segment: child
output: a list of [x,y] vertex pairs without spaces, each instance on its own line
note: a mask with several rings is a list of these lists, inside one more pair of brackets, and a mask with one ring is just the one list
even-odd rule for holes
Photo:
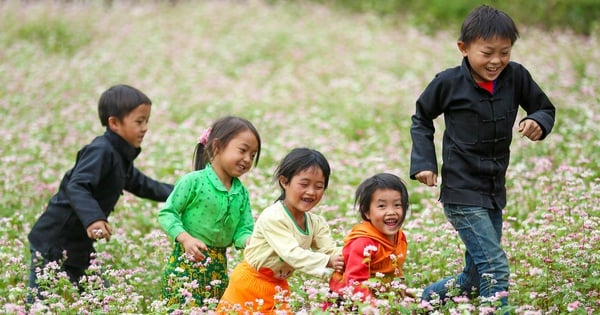
[[329,227],[324,218],[310,212],[320,201],[328,185],[330,173],[330,167],[324,156],[318,151],[306,148],[295,148],[281,162],[274,175],[281,188],[281,195],[275,203],[264,210],[257,219],[255,230],[248,246],[244,252],[244,261],[233,270],[230,283],[223,296],[217,310],[227,314],[232,310],[240,314],[246,311],[268,314],[277,311],[290,312],[286,299],[289,295],[289,286],[287,280],[295,269],[317,277],[326,277],[332,273],[325,267],[343,269],[343,259],[340,254],[341,250],[331,238]]
[[[168,260],[163,277],[163,295],[168,301],[168,305],[179,305],[202,306],[204,298],[210,297],[219,299],[228,282],[226,248],[233,244],[236,248],[244,248],[252,233],[254,224],[248,192],[238,178],[250,170],[253,164],[258,164],[261,147],[261,141],[258,131],[247,119],[231,116],[226,116],[216,121],[210,129],[205,130],[196,147],[194,167],[196,171],[187,174],[178,180],[172,193],[158,215],[158,221],[164,230],[175,242],[174,249]],[[191,291],[193,299],[186,301],[186,291]],[[185,283],[192,284],[190,288],[181,288]]]
[[330,289],[342,296],[346,292],[363,294],[363,301],[374,297],[368,287],[363,285],[363,282],[379,274],[383,275],[382,282],[389,282],[395,278],[403,278],[402,266],[405,260],[407,252],[407,240],[401,228],[407,213],[409,203],[407,188],[400,178],[392,174],[386,173],[380,173],[369,178],[362,182],[357,189],[355,196],[355,203],[358,207],[363,222],[354,226],[350,232],[344,240],[343,254],[346,268],[343,272],[335,271],[330,281]]
[[46,209],[37,220],[28,236],[32,258],[29,282],[29,288],[38,289],[38,273],[51,261],[57,261],[75,285],[84,274],[90,265],[90,254],[95,252],[93,242],[100,239],[109,240],[113,231],[108,219],[124,189],[137,196],[157,201],[165,201],[172,190],[172,185],[156,181],[148,177],[134,167],[133,161],[141,151],[140,146],[148,128],[152,102],[146,95],[137,89],[126,85],[117,85],[110,88],[101,95],[98,105],[99,118],[106,131],[79,151],[73,168],[65,174],[60,184],[58,192],[50,199]]
[[448,297],[446,283],[451,280],[460,288],[461,294],[470,294],[474,287],[482,297],[499,297],[505,306],[507,299],[510,272],[507,257],[501,245],[502,227],[502,211],[506,204],[505,176],[509,161],[512,130],[520,104],[528,115],[519,122],[518,132],[533,141],[543,140],[551,131],[554,123],[555,107],[522,65],[510,61],[511,50],[518,36],[518,31],[513,21],[506,13],[484,5],[473,10],[463,22],[457,46],[463,56],[462,65],[439,73],[427,87],[416,102],[416,111],[412,118],[411,134],[413,143],[412,147],[410,177],[429,186],[437,185],[437,163],[433,140],[434,134],[433,119],[443,113],[446,129],[443,136],[443,152],[442,181],[440,198],[447,218],[457,231],[466,248],[464,269],[460,274],[439,281],[426,288],[422,296],[425,301],[439,296],[442,301]]

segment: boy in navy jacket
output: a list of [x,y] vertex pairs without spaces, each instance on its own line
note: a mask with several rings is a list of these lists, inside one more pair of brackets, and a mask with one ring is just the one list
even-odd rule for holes
[[147,130],[151,109],[151,100],[142,92],[135,88],[125,85],[117,85],[110,88],[101,95],[98,105],[99,118],[106,131],[79,151],[73,168],[64,175],[58,191],[50,200],[45,211],[40,216],[28,236],[32,258],[29,281],[29,287],[37,289],[38,274],[50,261],[57,261],[73,283],[77,283],[90,265],[90,254],[95,252],[93,242],[100,239],[109,240],[113,231],[107,220],[124,189],[139,197],[164,202],[174,187],[170,184],[162,183],[148,177],[134,167],[133,161],[141,151],[140,145]]
[[497,299],[506,306],[510,271],[507,257],[501,245],[502,227],[502,211],[506,204],[505,177],[509,162],[513,128],[520,105],[528,115],[519,122],[518,132],[533,141],[542,140],[551,132],[555,118],[555,107],[523,66],[510,60],[511,49],[518,36],[517,28],[511,18],[503,12],[487,6],[480,6],[471,12],[463,22],[457,45],[463,56],[462,65],[439,73],[426,88],[417,101],[411,128],[412,144],[410,177],[429,186],[437,185],[437,160],[433,141],[434,131],[433,119],[443,114],[445,126],[442,150],[442,179],[440,200],[443,204],[446,217],[457,231],[466,248],[464,269],[460,274],[443,279],[425,288],[422,298],[429,301],[437,296],[444,302],[452,284],[460,290],[460,295],[471,296],[473,288],[482,297]]

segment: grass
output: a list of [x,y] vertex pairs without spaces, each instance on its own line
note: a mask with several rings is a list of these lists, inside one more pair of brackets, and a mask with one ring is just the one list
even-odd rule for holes
[[[0,112],[1,156],[0,261],[0,314],[25,313],[26,282],[29,262],[27,234],[56,188],[64,172],[72,166],[77,150],[103,131],[97,119],[96,106],[100,93],[113,84],[126,83],[142,89],[154,102],[149,131],[136,165],[151,177],[172,182],[191,169],[193,148],[199,133],[216,118],[229,113],[246,117],[256,125],[264,141],[260,164],[241,179],[250,191],[256,216],[279,195],[271,176],[277,162],[294,146],[310,146],[324,153],[333,167],[330,187],[317,211],[329,220],[337,241],[359,220],[351,199],[358,183],[375,172],[394,172],[408,182],[411,206],[404,228],[410,247],[404,269],[409,289],[419,293],[428,283],[461,270],[462,246],[437,201],[438,191],[409,180],[410,120],[416,97],[437,72],[461,62],[455,45],[459,24],[432,33],[423,33],[406,21],[390,21],[368,13],[354,14],[303,2],[266,4],[259,1],[232,1],[182,2],[175,6],[160,2],[113,2],[111,7],[101,2],[30,2],[4,1],[0,3]],[[521,26],[522,37],[513,49],[513,60],[526,65],[557,106],[557,120],[553,133],[543,142],[535,143],[515,137],[507,180],[508,200],[505,216],[504,245],[511,263],[510,302],[517,314],[591,314],[600,311],[600,232],[599,101],[600,89],[596,83],[600,74],[598,34],[582,37],[567,31],[547,31]],[[172,246],[155,219],[161,205],[125,194],[110,219],[116,233],[110,243],[98,242],[99,256],[95,266],[104,268],[113,286],[108,290],[99,288],[92,277],[84,295],[75,294],[65,281],[53,283],[55,296],[28,309],[32,313],[136,313],[145,314],[166,312],[159,295],[159,275]],[[319,303],[327,299],[326,283],[297,274],[291,279],[293,303],[299,313],[318,313]],[[400,300],[391,294],[383,294],[379,312],[423,313],[418,301]],[[476,300],[458,301],[436,309],[442,314],[477,314],[481,309]],[[241,252],[231,251],[231,268],[241,259]],[[203,313],[209,309],[187,309],[182,313]]]

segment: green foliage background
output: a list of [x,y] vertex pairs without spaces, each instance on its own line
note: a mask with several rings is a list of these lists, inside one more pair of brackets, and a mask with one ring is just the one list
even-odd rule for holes
[[405,18],[420,27],[432,31],[446,28],[450,24],[460,24],[468,12],[478,5],[485,4],[493,6],[506,12],[521,25],[536,26],[550,30],[563,29],[570,29],[578,33],[589,35],[592,31],[597,31],[600,19],[600,2],[593,0],[562,0],[540,1],[502,0],[490,0],[486,1],[474,0],[428,0],[422,1],[400,0],[313,0],[317,2],[327,4],[357,12],[374,12],[383,16],[394,18]]

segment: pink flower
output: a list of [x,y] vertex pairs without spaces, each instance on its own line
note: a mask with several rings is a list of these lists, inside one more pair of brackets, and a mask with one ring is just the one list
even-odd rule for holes
[[580,304],[579,300],[574,302],[570,303],[567,306],[567,311],[572,312],[579,308]]
[[204,145],[208,144],[207,143],[212,130],[212,128],[208,128],[204,130],[198,140],[198,142]]

